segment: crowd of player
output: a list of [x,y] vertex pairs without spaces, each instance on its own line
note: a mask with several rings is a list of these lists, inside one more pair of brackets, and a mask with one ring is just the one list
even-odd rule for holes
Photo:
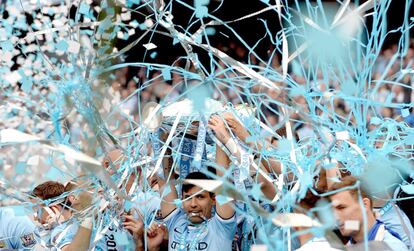
[[[171,147],[166,153],[162,162],[162,171],[153,176],[144,174],[142,166],[127,165],[131,154],[117,147],[107,152],[102,162],[102,166],[130,199],[126,199],[114,192],[109,199],[106,186],[90,175],[80,176],[65,184],[55,181],[48,181],[37,185],[29,195],[33,208],[34,216],[16,216],[7,208],[0,208],[0,249],[77,250],[249,250],[256,245],[263,244],[270,250],[337,250],[331,236],[332,229],[337,229],[336,233],[341,239],[340,243],[350,246],[373,241],[383,241],[392,251],[413,250],[414,230],[408,217],[392,200],[388,200],[378,208],[378,204],[365,189],[362,181],[355,177],[338,173],[337,169],[329,170],[320,169],[305,196],[296,202],[290,213],[296,217],[306,214],[311,218],[323,222],[324,217],[316,213],[321,201],[327,201],[335,216],[335,222],[330,228],[323,224],[319,225],[293,224],[287,227],[273,222],[269,215],[277,216],[278,212],[272,203],[262,203],[267,199],[271,202],[278,194],[277,185],[264,177],[273,172],[281,174],[281,167],[277,159],[262,160],[255,156],[260,172],[255,171],[251,166],[251,178],[258,184],[263,198],[248,198],[252,201],[242,200],[226,189],[226,183],[236,184],[233,167],[240,164],[244,144],[248,144],[249,133],[233,115],[226,113],[209,117],[208,126],[215,138],[215,162],[201,166],[200,171],[191,172],[185,177],[180,177],[174,169]],[[242,204],[253,204],[271,214],[254,214],[238,209]],[[205,185],[212,181],[223,181],[221,190],[207,189]],[[169,131],[160,134],[160,140],[168,145],[167,138]],[[261,220],[248,221],[252,216]],[[287,179],[295,180],[292,176],[287,175]],[[293,234],[286,235],[286,228]],[[267,146],[252,146],[260,149]],[[122,177],[123,172],[129,174]]]

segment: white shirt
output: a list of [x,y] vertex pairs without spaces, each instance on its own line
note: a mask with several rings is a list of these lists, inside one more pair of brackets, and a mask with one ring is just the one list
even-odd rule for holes
[[315,237],[309,241],[302,246],[298,249],[295,250],[297,251],[341,251],[338,249],[332,248],[329,243],[325,238],[319,238]]

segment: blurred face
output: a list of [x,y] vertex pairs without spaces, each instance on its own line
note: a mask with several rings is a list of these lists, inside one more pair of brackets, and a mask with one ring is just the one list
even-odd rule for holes
[[[369,204],[369,199],[363,197],[363,207],[362,209],[357,199],[350,191],[343,191],[330,196],[332,203],[334,212],[338,222],[340,231],[343,236],[352,237],[356,236],[360,231],[363,231],[363,213],[367,213],[367,201]],[[355,224],[352,224],[353,221]],[[356,223],[357,225],[355,228]]]
[[132,80],[128,82],[128,86],[127,84],[128,89],[133,91],[137,89],[136,86],[136,84],[134,80]]
[[271,115],[272,116],[268,116],[267,119],[269,122],[271,126],[275,126],[277,123],[278,122],[276,117]]
[[[37,205],[33,206],[34,218],[34,220],[38,222],[43,225],[50,223],[52,218],[56,217],[55,216],[54,210],[56,211],[60,209],[55,206],[47,207],[43,204],[40,205]],[[38,201],[33,199],[32,198],[32,203],[38,203]]]
[[151,92],[147,91],[148,90],[144,90],[141,92],[141,96],[142,100],[146,101],[149,100],[150,100],[151,96]]
[[392,109],[391,109],[387,107],[386,107],[382,109],[381,114],[383,117],[391,118],[393,114],[392,113]]
[[122,89],[121,92],[121,97],[124,98],[128,97],[130,93],[129,92],[127,89]]
[[[127,158],[120,149],[116,149],[107,153],[102,162],[102,166],[108,171],[109,175],[111,175],[113,181],[114,181],[118,182],[122,175],[122,172],[118,172],[121,166]],[[126,190],[128,193],[135,179],[135,173],[133,172],[129,178],[126,184]]]
[[71,207],[75,210],[80,211],[84,209],[89,207],[92,203],[93,199],[93,195],[96,194],[96,191],[90,183],[82,183],[84,184],[79,184],[75,191],[74,189],[73,194],[69,195],[69,200],[71,203]]
[[34,219],[40,223],[41,224],[46,224],[49,217],[49,213],[45,210],[43,206],[40,205],[33,208],[35,215]]
[[186,192],[183,192],[183,208],[187,215],[190,222],[196,224],[202,223],[206,219],[210,219],[211,215],[212,208],[215,202],[215,199],[211,197],[209,192],[206,191],[200,192],[202,189],[198,187],[194,186]]
[[108,170],[109,174],[112,175],[117,171],[122,163],[123,157],[122,151],[118,149],[116,149],[109,152],[108,153],[105,157],[102,163],[103,167]]

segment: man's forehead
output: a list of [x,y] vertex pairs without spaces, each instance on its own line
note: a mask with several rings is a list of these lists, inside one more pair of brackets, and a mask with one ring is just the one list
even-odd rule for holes
[[47,207],[47,206],[43,200],[39,198],[31,198],[30,200],[32,204],[30,205],[34,208],[38,208],[41,207],[39,208]]
[[31,196],[30,201],[32,204],[36,204],[39,205],[44,204],[44,200],[38,197],[32,197]]
[[337,206],[341,204],[341,200],[333,198],[332,197],[331,202],[332,206],[336,207]]
[[337,205],[342,204],[345,202],[350,202],[350,200],[354,200],[353,196],[350,191],[346,190],[345,191],[341,191],[334,194],[330,196],[331,201],[334,206]]

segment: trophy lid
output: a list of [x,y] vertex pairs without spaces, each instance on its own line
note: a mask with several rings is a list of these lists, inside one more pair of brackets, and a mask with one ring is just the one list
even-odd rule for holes
[[[180,101],[173,103],[169,105],[164,108],[162,113],[163,117],[173,117],[177,116],[178,112],[179,111],[180,111],[183,117],[194,117],[199,118],[200,114],[200,111],[196,110],[195,108],[192,100],[186,98]],[[211,114],[225,111],[225,109],[224,105],[220,102],[210,98],[206,98],[204,101],[205,106],[205,110],[203,110],[203,113],[208,116]]]
[[160,112],[158,111],[160,107],[159,103],[153,102],[148,102],[144,107],[142,112],[142,116],[143,124],[147,129],[151,131],[155,131],[158,127],[159,128],[162,122],[162,116]]

